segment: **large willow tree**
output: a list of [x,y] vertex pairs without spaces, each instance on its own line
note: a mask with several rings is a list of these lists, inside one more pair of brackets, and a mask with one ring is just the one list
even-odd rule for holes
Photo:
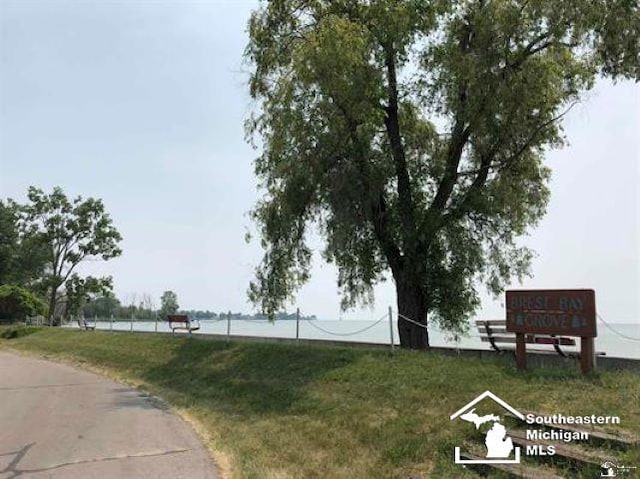
[[372,286],[390,271],[396,286],[401,345],[412,348],[428,348],[427,330],[405,320],[404,316],[426,325],[428,316],[450,332],[461,332],[479,302],[476,286],[481,279],[496,295],[509,279],[527,274],[532,252],[517,246],[516,240],[539,221],[547,208],[549,171],[543,162],[545,150],[562,145],[561,116],[593,86],[597,75],[639,79],[638,34],[640,22],[637,0],[471,0],[467,1],[391,0],[271,0],[253,13],[249,25],[250,42],[245,53],[252,67],[250,90],[259,107],[248,123],[249,134],[259,139],[263,152],[256,162],[256,172],[266,193],[254,210],[266,252],[250,290],[250,298],[269,314],[283,306],[309,277],[311,251],[306,242],[310,227],[317,226],[326,242],[325,259],[337,265],[344,308],[371,301]]

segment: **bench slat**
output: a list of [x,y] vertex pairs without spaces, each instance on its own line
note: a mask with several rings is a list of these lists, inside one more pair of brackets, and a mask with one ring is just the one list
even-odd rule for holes
[[573,338],[559,337],[554,338],[550,337],[544,337],[546,336],[541,337],[535,336],[533,343],[538,344],[549,344],[553,345],[556,342],[561,345],[575,346],[576,342]]
[[[494,342],[499,343],[515,343],[517,338],[513,337],[493,336],[492,338]],[[482,342],[490,342],[490,338],[487,336],[482,336],[481,339]]]
[[[507,333],[507,332],[506,328],[502,327],[495,327],[489,326],[489,330],[490,330],[492,334],[495,333]],[[480,333],[484,333],[488,331],[486,327],[484,326],[478,326],[478,330]]]
[[[558,344],[568,346],[575,346],[576,342],[571,338],[551,338],[541,337],[543,338],[535,337],[533,338],[529,337],[525,337],[525,342],[529,344],[548,345],[553,345],[553,341],[554,339],[558,341]],[[491,342],[491,338],[496,343],[508,343],[512,344],[516,342],[516,338],[509,336],[494,336],[490,338],[487,336],[482,336],[481,339],[482,342]]]

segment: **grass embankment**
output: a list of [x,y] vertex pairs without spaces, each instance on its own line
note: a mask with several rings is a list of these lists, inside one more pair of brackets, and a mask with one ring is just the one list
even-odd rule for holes
[[[231,342],[118,333],[68,331],[51,329],[0,342],[3,346],[82,362],[138,385],[163,398],[196,420],[209,437],[212,450],[225,454],[234,478],[406,478],[414,475],[428,477],[477,477],[452,463],[453,448],[470,435],[469,423],[448,420],[450,415],[487,388],[518,408],[578,415],[620,415],[625,430],[640,431],[640,377],[629,373],[602,373],[586,379],[571,370],[549,370],[518,374],[510,365],[497,361],[483,361],[401,351],[393,355],[385,351],[283,344]],[[631,464],[640,465],[639,451],[630,451],[623,456]]]

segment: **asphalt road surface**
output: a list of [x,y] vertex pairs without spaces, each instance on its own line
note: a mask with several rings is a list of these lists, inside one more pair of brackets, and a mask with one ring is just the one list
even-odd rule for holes
[[140,392],[94,374],[61,364],[0,352],[0,479],[80,478],[84,479],[99,478],[165,478],[218,479],[217,469],[201,442],[189,425],[166,409],[161,402]]

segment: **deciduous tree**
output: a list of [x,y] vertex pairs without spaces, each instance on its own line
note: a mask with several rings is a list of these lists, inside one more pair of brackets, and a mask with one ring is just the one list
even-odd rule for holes
[[416,0],[272,0],[254,12],[249,23],[250,42],[245,53],[252,67],[249,91],[260,107],[248,123],[248,132],[259,139],[264,150],[254,166],[266,194],[254,211],[266,253],[250,289],[250,298],[266,312],[276,312],[309,277],[311,251],[306,241],[310,225],[317,225],[326,242],[324,257],[338,266],[344,308],[370,300],[372,288],[389,270],[396,285],[401,345],[412,348],[428,348],[428,332],[403,318],[425,325],[429,314],[443,329],[460,333],[479,302],[475,281],[481,278],[496,295],[512,277],[522,277],[528,270],[532,252],[517,246],[516,240],[539,221],[546,209],[550,171],[543,163],[545,150],[563,145],[561,118],[591,88],[597,75],[639,79],[638,43],[640,23],[637,0],[470,0],[466,1]]
[[[78,266],[84,261],[91,259],[109,260],[120,255],[121,251],[118,245],[121,240],[121,236],[115,227],[101,200],[92,198],[83,199],[80,195],[71,201],[58,186],[49,194],[45,194],[40,188],[30,187],[28,193],[28,202],[22,209],[21,226],[26,236],[37,238],[48,246],[47,256],[48,266],[45,277],[49,300],[48,318],[50,322],[54,319],[58,294],[71,278]],[[69,291],[81,295],[85,287],[100,284],[105,284],[104,280],[92,278],[85,280],[76,275]]]
[[47,265],[47,245],[37,236],[22,234],[20,228],[20,205],[11,200],[4,202],[0,200],[0,284],[14,284],[26,287],[41,294],[41,280],[44,275]]
[[91,276],[83,278],[74,273],[65,283],[66,312],[71,315],[80,316],[85,305],[90,301],[93,296],[105,297],[112,291],[113,285],[111,277],[96,278]]
[[164,291],[160,299],[161,301],[161,308],[159,312],[161,318],[166,320],[166,316],[175,314],[179,309],[178,301],[176,292],[171,291]]
[[0,320],[20,320],[24,321],[27,317],[32,316],[40,315],[44,313],[46,309],[46,305],[40,298],[30,291],[22,287],[15,285],[5,284],[0,286]]

